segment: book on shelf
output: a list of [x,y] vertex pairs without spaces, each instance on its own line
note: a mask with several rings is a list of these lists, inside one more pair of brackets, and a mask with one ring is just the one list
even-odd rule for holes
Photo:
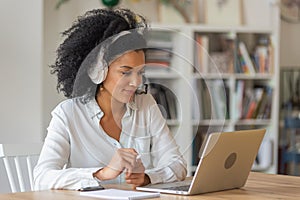
[[197,129],[194,136],[192,144],[192,165],[196,166],[200,160],[200,155],[199,155],[202,144],[207,131],[207,127],[203,127],[197,127]]
[[201,116],[204,119],[216,119],[214,120],[223,119],[228,119],[229,117],[229,89],[223,81],[224,80],[204,80],[206,81],[201,81],[199,86],[201,93],[201,98],[200,102],[202,111]]
[[199,145],[200,143],[200,138],[199,140],[200,134],[197,134],[193,140],[192,145],[192,165],[194,166],[198,165],[198,164],[200,160],[199,153],[201,145]]
[[172,55],[171,51],[166,50],[162,49],[154,48],[149,48],[151,49],[147,49],[145,54],[146,60],[158,60],[171,62],[169,61],[172,59]]
[[170,72],[170,64],[169,62],[155,61],[146,61],[145,70],[145,77],[150,76],[154,74],[155,75],[160,75],[165,74]]
[[170,119],[177,119],[177,108],[175,94],[170,90],[165,88],[164,90],[166,98],[167,107],[170,117]]
[[148,48],[152,48],[165,49],[169,49],[169,50],[173,49],[173,41],[171,40],[155,39],[151,39],[147,41],[147,44]]
[[258,109],[256,119],[270,119],[271,113],[273,90],[272,88],[268,86],[268,87],[265,88],[264,98],[262,100],[260,107]]
[[236,119],[269,119],[270,117],[270,111],[272,103],[272,88],[269,86],[261,86],[247,87],[242,79],[237,82],[236,89],[236,115],[235,113]]
[[199,89],[201,92],[201,98],[199,102],[200,103],[202,108],[203,108],[202,111],[201,117],[202,115],[203,119],[210,119],[211,117],[212,110],[211,107],[212,105],[211,100],[211,96],[209,91],[208,88],[204,82],[205,81],[201,81],[199,84]]
[[171,66],[172,56],[172,51],[168,49],[168,50],[164,48],[166,47],[161,46],[161,47],[156,46],[156,47],[149,48],[145,53],[147,71],[155,71],[157,72],[161,70],[164,71],[169,70],[170,64]]
[[201,90],[198,83],[202,81],[198,79],[193,79],[192,82],[192,90],[193,88],[192,95],[192,119],[197,120],[201,120],[203,119],[202,94],[203,91]]
[[236,104],[235,115],[234,113],[235,119],[240,119],[242,115],[243,105],[243,96],[245,84],[245,82],[241,80],[238,80],[236,83],[236,100],[235,98],[236,103],[235,106]]
[[[196,34],[195,37],[196,42],[195,49],[195,56],[194,61],[196,66],[194,72],[198,71],[201,73],[234,73],[234,41],[230,34],[224,34],[208,35]],[[222,42],[215,42],[220,41]]]
[[239,70],[244,72],[242,73],[249,74],[255,74],[256,72],[252,61],[249,53],[244,42],[240,41],[238,47],[239,57],[238,57],[240,64],[241,70]]
[[[272,73],[273,69],[273,62],[274,52],[273,47],[270,42],[267,44],[259,44],[255,47],[253,52],[250,54],[249,50],[247,49],[246,42],[242,41],[236,41],[231,38],[226,38],[226,36],[218,34],[215,36],[199,34],[195,34],[195,41],[196,39],[194,59],[195,67],[194,72],[207,73],[234,73],[232,72],[239,73],[249,74],[264,73]],[[214,44],[211,37],[218,39],[225,40],[221,43],[227,43],[218,47]]]
[[[160,104],[160,109],[162,113],[163,113],[165,117],[166,115],[166,119],[171,119],[171,118],[167,102],[167,99],[166,94],[162,86],[157,85],[155,86],[158,86],[158,97],[157,102],[159,106]],[[152,86],[153,88],[153,85]]]
[[165,119],[177,119],[177,103],[175,94],[168,88],[159,84],[154,83],[150,83],[149,86],[149,91],[152,95],[159,106],[160,109]]
[[230,93],[230,90],[228,86],[225,86],[226,103],[225,120],[226,119],[230,119],[231,115],[230,117],[230,95],[229,97]]
[[208,51],[209,53],[209,37],[206,35],[204,35],[196,34],[195,38],[196,40],[195,55],[194,53],[195,59],[195,67],[194,72],[206,73],[208,72],[209,56]]
[[268,54],[269,52],[268,57],[268,67],[269,65],[268,69],[268,73],[272,74],[274,73],[273,69],[274,71],[274,49],[272,43],[270,43],[268,47],[268,51],[269,49]]
[[173,41],[170,33],[166,32],[156,31],[158,32],[152,32],[148,35],[147,42],[147,47],[148,47],[145,53],[146,62],[147,70],[150,71],[157,71],[164,70],[162,71],[168,70],[172,60],[173,53]]
[[254,88],[253,92],[253,96],[252,96],[249,104],[247,113],[246,114],[245,119],[249,119],[256,118],[256,109],[257,111],[260,105],[260,101],[261,103],[264,91],[264,88]]
[[254,50],[253,57],[254,62],[259,73],[273,73],[273,59],[274,55],[272,43],[270,37],[269,37],[265,35],[262,35],[258,37],[258,43]]
[[211,118],[214,119],[226,119],[227,105],[228,105],[226,101],[227,101],[226,96],[227,96],[225,87],[226,87],[223,81],[224,80],[206,80],[207,87],[209,88],[210,96],[212,105],[212,109]]
[[256,66],[257,71],[260,73],[272,73],[273,59],[273,48],[271,45],[267,46],[260,45],[256,47],[255,50],[253,57],[254,62]]
[[238,68],[238,73],[241,73],[250,74],[250,72],[247,66],[243,57],[240,52],[239,50],[238,57],[238,64],[239,62],[238,66],[239,70]]

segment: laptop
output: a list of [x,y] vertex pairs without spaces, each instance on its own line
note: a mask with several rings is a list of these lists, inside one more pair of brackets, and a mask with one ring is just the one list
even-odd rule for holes
[[248,130],[228,132],[213,133],[209,134],[205,141],[202,145],[199,153],[200,159],[192,180],[186,180],[178,182],[159,184],[151,184],[141,187],[137,187],[136,190],[186,195],[191,195],[212,192],[240,188],[244,186],[246,182],[266,131],[265,129],[257,129],[255,130]]

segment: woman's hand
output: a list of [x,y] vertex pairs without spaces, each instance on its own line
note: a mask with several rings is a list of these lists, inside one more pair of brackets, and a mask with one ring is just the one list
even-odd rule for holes
[[135,167],[131,173],[127,172],[125,177],[126,183],[130,184],[134,184],[136,186],[140,186],[145,185],[151,182],[148,176],[144,173],[145,169],[140,158],[139,157],[136,161],[136,163]]
[[134,149],[130,148],[122,148],[117,150],[110,162],[107,166],[96,172],[94,174],[98,179],[103,180],[108,180],[116,178],[119,175],[125,170],[126,172],[126,178],[127,176],[129,181],[130,182],[134,182],[130,184],[133,184],[142,181],[140,180],[142,175],[144,176],[144,171],[145,169],[140,159],[137,159],[138,154]]
[[133,173],[130,175],[126,173],[126,178],[125,176],[126,182],[126,183],[130,184],[134,184],[136,186],[143,186],[149,184],[151,182],[149,176],[147,174],[143,173]]

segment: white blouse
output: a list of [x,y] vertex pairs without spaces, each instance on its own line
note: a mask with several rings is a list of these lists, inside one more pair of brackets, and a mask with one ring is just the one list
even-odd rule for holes
[[[106,134],[99,123],[103,114],[95,99],[83,103],[81,97],[66,100],[60,103],[52,112],[52,119],[49,125],[47,136],[37,164],[34,170],[34,185],[36,190],[49,189],[78,189],[85,187],[98,185],[92,174],[103,167],[107,166],[115,152],[119,148],[134,148],[141,155],[141,159],[146,169],[145,173],[150,177],[151,183],[170,182],[184,179],[186,175],[186,163],[179,151],[174,139],[154,99],[149,93],[145,95],[136,95],[135,100],[127,105],[127,109],[122,119],[122,129],[119,142]],[[117,178],[109,182],[124,182],[124,173]]]

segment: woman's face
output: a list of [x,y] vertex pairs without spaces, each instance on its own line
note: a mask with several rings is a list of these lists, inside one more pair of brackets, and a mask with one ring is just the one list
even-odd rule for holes
[[109,67],[107,76],[103,83],[103,85],[108,91],[114,99],[120,102],[125,103],[129,102],[140,84],[142,83],[142,75],[144,74],[145,56],[144,52],[141,50],[137,51],[131,51],[122,55],[122,56],[113,61]]

